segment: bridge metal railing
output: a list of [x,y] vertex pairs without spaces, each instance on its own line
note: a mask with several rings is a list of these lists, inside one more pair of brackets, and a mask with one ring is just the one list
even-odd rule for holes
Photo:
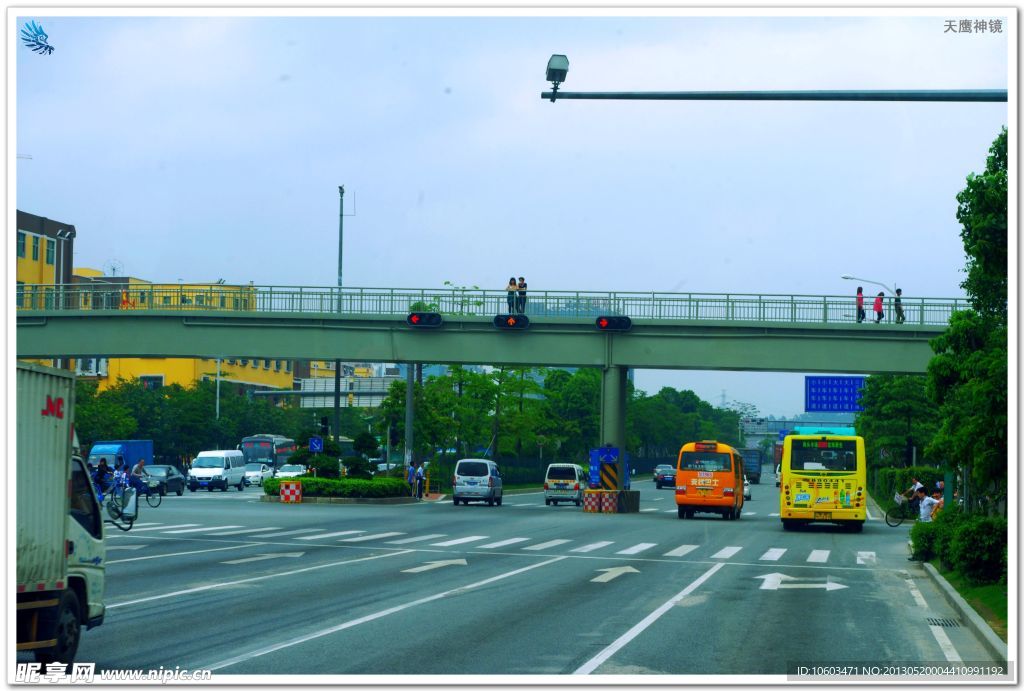
[[[16,310],[42,314],[65,311],[111,311],[145,313],[160,312],[222,311],[247,314],[260,313],[277,314],[403,316],[412,311],[436,311],[449,315],[489,317],[510,312],[505,290],[353,288],[296,286],[158,285],[135,284],[127,286],[37,285],[23,284],[16,287]],[[626,315],[635,319],[826,324],[849,324],[857,322],[854,296],[808,295],[563,291],[529,291],[525,311],[529,317],[590,318],[600,315]],[[945,326],[953,312],[969,308],[966,298],[902,298],[905,321],[909,325]],[[894,323],[896,316],[891,296],[884,300],[885,323]],[[871,296],[865,299],[867,322],[874,321]]]

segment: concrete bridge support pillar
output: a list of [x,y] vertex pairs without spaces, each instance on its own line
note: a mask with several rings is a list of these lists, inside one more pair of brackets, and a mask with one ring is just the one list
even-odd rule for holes
[[624,459],[626,440],[625,409],[627,388],[627,368],[622,366],[613,366],[604,369],[602,375],[601,408],[600,441],[601,446],[610,445],[620,449],[620,471],[618,475],[618,490],[624,489],[624,478],[625,466]]

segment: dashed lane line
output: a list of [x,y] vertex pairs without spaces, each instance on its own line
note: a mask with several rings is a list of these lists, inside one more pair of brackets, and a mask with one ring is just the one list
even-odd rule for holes
[[497,548],[528,541],[531,538],[511,538],[509,539],[503,540],[496,542],[478,546],[479,549],[495,549]]
[[[253,533],[270,531],[271,530],[280,530],[280,527],[266,527],[264,528],[254,528],[239,530],[234,530],[226,532],[211,533],[212,536],[227,536]],[[262,536],[253,536],[257,538]]]
[[609,545],[614,544],[612,541],[599,541],[601,542],[592,543],[575,549],[569,550],[574,553],[585,553],[593,551]]
[[387,532],[383,533],[354,537],[340,539],[339,542],[357,542],[366,541],[388,537],[392,537],[405,534],[404,532]]
[[638,544],[617,552],[615,554],[631,555],[639,553],[656,546],[657,543],[638,543]]
[[726,559],[730,558],[740,551],[742,548],[738,546],[727,546],[715,554],[710,558],[715,559]]
[[783,555],[787,550],[784,548],[771,548],[762,555],[758,560],[765,561],[778,561]]
[[297,540],[306,540],[323,539],[341,536],[344,535],[352,535],[367,532],[362,530],[346,530],[348,531],[343,531],[306,536],[293,538]]
[[421,536],[407,538],[396,540],[387,541],[387,544],[391,544],[400,545],[423,541],[442,537],[446,537],[446,534],[430,534]]
[[321,532],[326,529],[320,528],[313,528],[309,529],[299,529],[262,535],[259,537],[279,537],[283,536],[296,535],[304,533],[317,532]]
[[830,550],[812,550],[806,561],[812,563],[823,563],[827,562],[830,554]]
[[543,550],[571,542],[571,540],[561,539],[556,539],[542,543],[522,548],[525,550]]
[[676,557],[681,557],[696,549],[697,549],[698,545],[683,545],[664,554],[663,556]]
[[225,526],[212,526],[193,528],[174,530],[163,530],[167,534],[180,534],[211,531],[216,530],[223,530],[235,528],[241,528],[244,526],[234,525],[229,525]]
[[237,549],[254,546],[259,543],[243,543],[245,544],[235,545],[224,547],[165,554],[147,556],[107,561],[107,565],[114,564],[165,558],[211,552]]
[[435,546],[444,547],[451,546],[487,539],[489,536],[469,536],[467,537],[459,538],[432,544],[431,546]]

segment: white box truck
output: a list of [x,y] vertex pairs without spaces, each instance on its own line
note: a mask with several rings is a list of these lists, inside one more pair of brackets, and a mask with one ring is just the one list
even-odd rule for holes
[[102,624],[105,615],[104,592],[105,548],[103,538],[104,523],[91,480],[82,458],[72,457],[74,396],[74,375],[65,371],[18,362],[16,376],[16,528],[17,538],[16,569],[17,651],[33,651],[37,662],[73,662],[83,630]]

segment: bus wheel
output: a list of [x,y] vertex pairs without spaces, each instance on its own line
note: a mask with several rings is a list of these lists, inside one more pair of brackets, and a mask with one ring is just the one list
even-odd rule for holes
[[852,521],[847,524],[846,528],[850,532],[859,533],[863,531],[864,521]]
[[796,525],[793,520],[786,519],[782,519],[782,523],[784,530],[791,531],[796,529]]
[[687,518],[687,512],[683,506],[678,506],[677,509],[678,517],[679,519],[683,519]]

